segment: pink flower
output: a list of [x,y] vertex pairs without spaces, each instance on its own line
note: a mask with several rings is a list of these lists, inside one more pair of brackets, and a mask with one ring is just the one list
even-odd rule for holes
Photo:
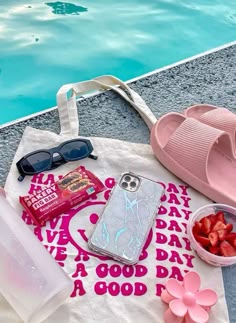
[[209,289],[205,289],[200,291],[200,276],[195,272],[193,271],[186,274],[183,279],[183,285],[177,280],[173,278],[169,279],[166,284],[166,290],[163,290],[161,297],[163,301],[169,304],[169,309],[165,313],[164,319],[166,323],[177,323],[181,322],[192,323],[206,323],[209,319],[209,315],[208,313],[210,309],[217,301],[217,294],[213,290]]

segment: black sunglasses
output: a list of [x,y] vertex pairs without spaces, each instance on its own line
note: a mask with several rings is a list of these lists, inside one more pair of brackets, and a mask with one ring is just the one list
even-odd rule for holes
[[56,147],[49,149],[44,149],[35,151],[30,153],[26,155],[17,162],[16,165],[20,174],[18,180],[22,182],[26,175],[33,175],[41,172],[47,170],[54,169],[63,164],[70,161],[74,161],[82,159],[88,157],[96,160],[97,156],[91,154],[93,147],[89,139],[73,139],[65,142]]

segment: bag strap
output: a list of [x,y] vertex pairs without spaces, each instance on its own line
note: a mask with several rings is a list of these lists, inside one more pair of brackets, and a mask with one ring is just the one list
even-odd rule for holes
[[[80,96],[92,91],[112,90],[117,93],[133,106],[143,119],[149,128],[150,130],[157,120],[155,116],[145,102],[138,93],[133,90],[126,84],[119,79],[112,76],[107,75],[92,79],[92,80],[76,83],[67,84],[62,86],[57,93],[57,103],[60,121],[61,129],[61,135],[67,135],[78,136],[79,132],[79,121],[76,102],[76,96],[80,95]],[[69,98],[67,97],[69,92],[71,92]]]

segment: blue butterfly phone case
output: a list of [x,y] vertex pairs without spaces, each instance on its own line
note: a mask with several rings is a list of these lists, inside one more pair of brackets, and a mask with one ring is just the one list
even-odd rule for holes
[[[96,227],[89,240],[88,247],[98,253],[109,256],[125,264],[132,265],[138,262],[143,247],[145,243],[150,230],[156,217],[157,212],[164,189],[159,183],[141,176],[130,172],[121,175],[121,177],[113,190]],[[125,179],[129,179],[127,182]]]

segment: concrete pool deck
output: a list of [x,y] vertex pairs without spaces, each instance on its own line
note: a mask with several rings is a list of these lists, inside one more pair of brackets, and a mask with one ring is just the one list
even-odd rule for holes
[[[154,73],[131,82],[130,86],[140,94],[149,106],[157,118],[166,113],[172,111],[178,112],[191,105],[199,103],[207,103],[226,107],[236,112],[236,44],[189,61],[179,65]],[[78,103],[78,110],[80,118],[80,135],[85,136],[101,136],[142,143],[149,143],[149,130],[137,113],[130,106],[114,93],[110,91],[83,100]],[[37,116],[32,118],[0,129],[0,148],[1,152],[0,177],[0,186],[4,185],[11,163],[25,127],[30,126],[42,129],[46,129],[59,133],[58,111],[54,109],[49,112]],[[230,322],[236,322],[236,289],[232,286],[236,286],[236,265],[222,269],[225,286],[226,296],[230,318]]]

